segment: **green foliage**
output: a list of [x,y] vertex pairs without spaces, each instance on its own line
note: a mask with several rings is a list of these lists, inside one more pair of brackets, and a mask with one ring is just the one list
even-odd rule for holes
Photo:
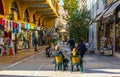
[[50,42],[56,44],[54,43],[58,40],[56,38],[52,38],[51,37]]
[[66,10],[64,11],[67,11],[67,15],[62,17],[67,21],[68,21],[68,24],[70,28],[70,37],[75,38],[75,39],[77,42],[81,39],[87,38],[86,37],[88,34],[88,28],[90,17],[90,12],[87,8],[86,5],[83,5],[81,10],[78,5],[78,0],[73,0],[75,1],[71,0],[63,0],[64,2],[64,6],[62,7]]

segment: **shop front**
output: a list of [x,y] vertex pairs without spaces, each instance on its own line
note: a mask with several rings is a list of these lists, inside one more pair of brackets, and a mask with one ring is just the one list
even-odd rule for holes
[[120,1],[116,1],[116,2],[112,4],[108,10],[104,13],[102,23],[104,24],[105,28],[105,37],[104,50],[104,54],[107,55],[114,55],[116,50],[116,47],[119,48],[119,47],[115,46],[117,45],[115,44],[120,45],[116,43],[116,36],[118,39],[119,33],[119,28],[116,28],[116,24],[118,23],[117,13],[119,12],[120,5]]

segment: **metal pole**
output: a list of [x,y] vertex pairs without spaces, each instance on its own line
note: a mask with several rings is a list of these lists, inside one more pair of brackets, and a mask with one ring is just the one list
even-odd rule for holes
[[113,29],[114,34],[113,37],[113,56],[115,52],[115,33],[116,21],[115,16],[114,14],[114,18]]

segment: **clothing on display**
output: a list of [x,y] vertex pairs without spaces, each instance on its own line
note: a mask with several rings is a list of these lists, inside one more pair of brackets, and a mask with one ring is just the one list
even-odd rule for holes
[[13,23],[14,22],[10,21],[10,31],[13,31]]
[[4,32],[4,36],[10,38],[11,38],[11,33],[5,32]]
[[0,18],[0,24],[2,24],[2,18]]
[[4,45],[4,43],[3,40],[4,42],[3,38],[0,38],[0,45]]
[[5,26],[6,24],[6,20],[4,18],[2,21],[2,25]]

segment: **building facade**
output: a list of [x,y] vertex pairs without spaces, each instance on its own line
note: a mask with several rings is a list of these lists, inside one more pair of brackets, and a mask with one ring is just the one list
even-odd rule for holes
[[[105,55],[113,55],[117,53],[115,52],[119,52],[119,39],[118,41],[119,37],[119,14],[120,8],[119,10],[120,5],[120,1],[118,0],[97,0],[94,4],[90,5],[94,7],[91,7],[92,12],[91,13],[92,16],[91,17],[92,21],[91,19],[89,34],[89,41],[93,40],[91,39],[96,39],[95,44],[92,45],[96,45],[97,50],[101,53],[101,52]],[[95,25],[97,26],[93,28],[96,28],[94,29],[94,33],[92,33],[91,27],[92,29],[91,25],[93,24],[96,23]],[[97,36],[95,38],[91,36]],[[95,35],[94,34],[95,32]]]
[[[59,18],[58,13],[59,5],[58,0],[0,0],[0,35],[0,45],[3,45],[1,46],[6,47],[6,51],[11,50],[15,51],[15,54],[18,49],[22,49],[24,47],[21,45],[25,45],[24,48],[28,48],[33,47],[32,45],[34,42],[32,41],[36,38],[35,37],[42,41],[45,39],[47,40],[47,36],[46,35],[50,34],[54,29],[56,21],[55,23],[55,21],[58,16]],[[3,41],[4,38],[4,43]]]

